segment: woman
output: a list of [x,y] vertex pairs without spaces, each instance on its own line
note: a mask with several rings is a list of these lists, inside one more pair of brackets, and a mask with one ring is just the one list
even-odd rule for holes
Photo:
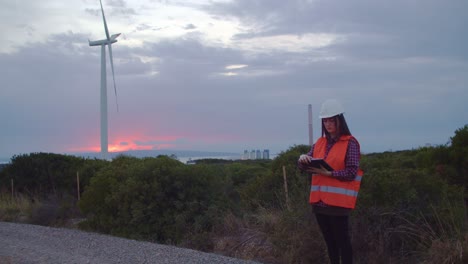
[[[327,246],[329,258],[332,264],[347,263],[352,263],[353,259],[349,227],[349,214],[355,206],[362,176],[362,172],[359,168],[360,154],[360,147],[358,142],[351,134],[343,115],[344,110],[338,100],[326,100],[322,105],[319,117],[322,119],[322,137],[318,139],[309,152],[300,156],[298,164],[300,168],[312,174],[311,189],[309,201],[312,205],[313,210]],[[313,158],[322,158],[335,170],[329,171],[322,167],[318,168],[307,167],[307,163]]]

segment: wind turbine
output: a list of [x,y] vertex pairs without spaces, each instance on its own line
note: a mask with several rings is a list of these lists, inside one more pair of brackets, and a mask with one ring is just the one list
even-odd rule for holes
[[106,21],[102,4],[102,1],[100,0],[100,2],[106,38],[101,40],[93,41],[88,40],[90,46],[101,46],[101,68],[100,103],[100,113],[101,151],[101,156],[103,159],[107,159],[108,153],[108,120],[107,93],[106,65],[106,51],[105,46],[108,46],[111,67],[115,94],[116,98],[117,110],[118,112],[117,94],[114,71],[112,51],[111,45],[116,42],[117,42],[116,38],[120,35],[120,33],[110,36]]

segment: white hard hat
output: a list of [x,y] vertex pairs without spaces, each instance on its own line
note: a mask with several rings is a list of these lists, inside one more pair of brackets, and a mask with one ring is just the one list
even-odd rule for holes
[[331,117],[344,113],[344,109],[340,102],[338,100],[334,99],[328,99],[322,104],[319,116],[321,118],[327,118]]

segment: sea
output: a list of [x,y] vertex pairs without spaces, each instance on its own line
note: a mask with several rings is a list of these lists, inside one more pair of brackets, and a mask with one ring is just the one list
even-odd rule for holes
[[[234,161],[239,160],[243,160],[245,159],[241,156],[243,155],[238,155],[234,156],[204,156],[186,157],[179,157],[176,159],[186,164],[190,161],[194,161],[202,159],[217,159],[232,160]],[[271,155],[270,156],[270,160],[271,160],[275,159],[277,155],[275,154]]]
[[240,155],[236,156],[203,156],[185,157],[177,157],[177,161],[178,160],[183,163],[187,164],[188,161],[194,161],[204,159],[215,159],[234,160],[238,160],[240,159]]

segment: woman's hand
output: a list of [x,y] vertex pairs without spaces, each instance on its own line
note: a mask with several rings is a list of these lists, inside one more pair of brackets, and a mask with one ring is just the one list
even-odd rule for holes
[[308,173],[317,174],[328,176],[332,176],[332,172],[330,171],[329,171],[322,166],[320,167],[322,168],[310,168],[306,170]]
[[307,155],[304,154],[300,155],[298,162],[301,163],[306,163],[310,162],[310,161],[312,157],[311,157]]

